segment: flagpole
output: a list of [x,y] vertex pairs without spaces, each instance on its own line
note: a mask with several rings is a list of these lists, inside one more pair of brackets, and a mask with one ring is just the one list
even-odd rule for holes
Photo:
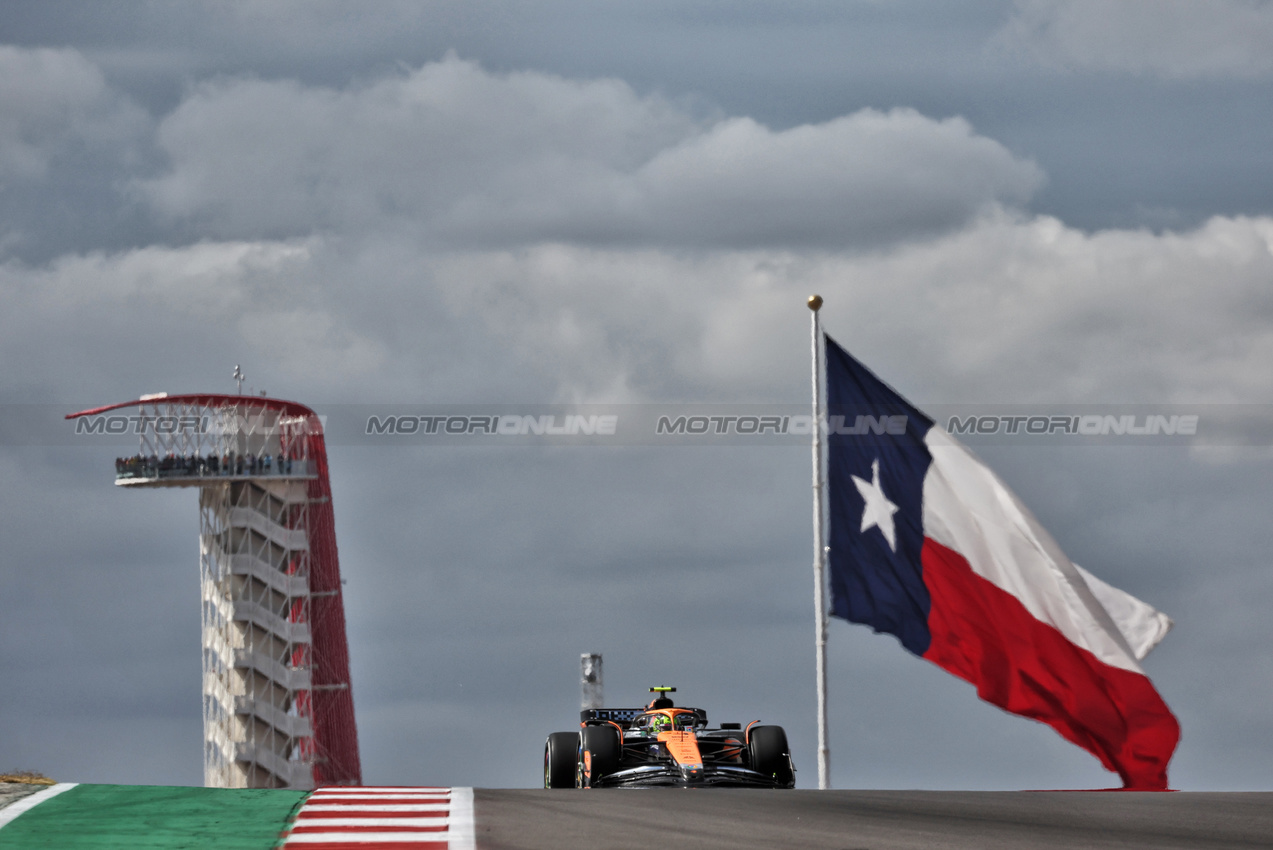
[[819,312],[823,299],[818,295],[809,296],[807,303],[812,313],[812,385],[813,409],[812,445],[814,509],[813,524],[814,531],[815,635],[818,741],[818,777],[820,790],[829,790],[829,758],[827,714],[826,663],[827,621],[825,591],[825,569],[827,548],[824,543],[823,520],[823,497],[821,424],[824,418],[821,402],[821,367],[820,344],[821,338]]

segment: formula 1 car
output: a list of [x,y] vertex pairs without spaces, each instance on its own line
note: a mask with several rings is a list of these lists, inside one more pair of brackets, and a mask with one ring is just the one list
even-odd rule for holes
[[544,757],[544,788],[648,787],[653,786],[794,788],[794,771],[784,728],[753,721],[744,729],[740,723],[722,723],[719,728],[709,728],[704,709],[675,707],[668,695],[676,688],[657,687],[649,689],[656,697],[644,708],[603,708],[582,710],[578,732],[553,732],[547,739]]

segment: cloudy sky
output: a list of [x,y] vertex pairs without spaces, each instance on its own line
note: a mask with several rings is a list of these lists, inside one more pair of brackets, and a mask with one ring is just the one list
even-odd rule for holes
[[[822,293],[827,330],[918,405],[1178,405],[1261,414],[1273,403],[1273,10],[1268,0],[667,2],[55,2],[0,7],[0,432],[0,769],[31,768],[70,781],[199,784],[201,750],[196,497],[192,491],[123,492],[112,486],[114,446],[78,442],[58,415],[155,391],[230,391],[236,362],[253,388],[333,411],[354,405],[795,404],[808,399],[808,294]],[[651,684],[671,684],[718,720],[762,718],[788,727],[802,788],[816,784],[809,464],[805,445],[373,445],[332,432],[330,453],[365,781],[535,786],[545,734],[573,725],[580,652],[603,652],[609,701],[634,705]],[[1079,564],[1171,614],[1177,627],[1145,665],[1184,728],[1170,778],[1179,789],[1271,788],[1273,451],[1253,439],[1242,445],[987,444],[978,448]],[[836,788],[1106,788],[1117,779],[1049,729],[978,702],[971,688],[861,627],[831,623],[832,784]]]

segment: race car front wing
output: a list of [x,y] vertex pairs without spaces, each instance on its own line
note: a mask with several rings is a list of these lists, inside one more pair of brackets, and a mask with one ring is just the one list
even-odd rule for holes
[[669,763],[644,765],[625,769],[593,779],[593,787],[728,787],[787,788],[792,786],[780,783],[773,778],[748,768],[728,765],[703,765],[695,770]]

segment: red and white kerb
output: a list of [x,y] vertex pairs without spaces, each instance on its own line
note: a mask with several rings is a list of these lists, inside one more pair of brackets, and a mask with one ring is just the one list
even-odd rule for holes
[[281,847],[292,850],[474,850],[473,788],[419,787],[326,787],[317,789],[305,800],[285,835]]

